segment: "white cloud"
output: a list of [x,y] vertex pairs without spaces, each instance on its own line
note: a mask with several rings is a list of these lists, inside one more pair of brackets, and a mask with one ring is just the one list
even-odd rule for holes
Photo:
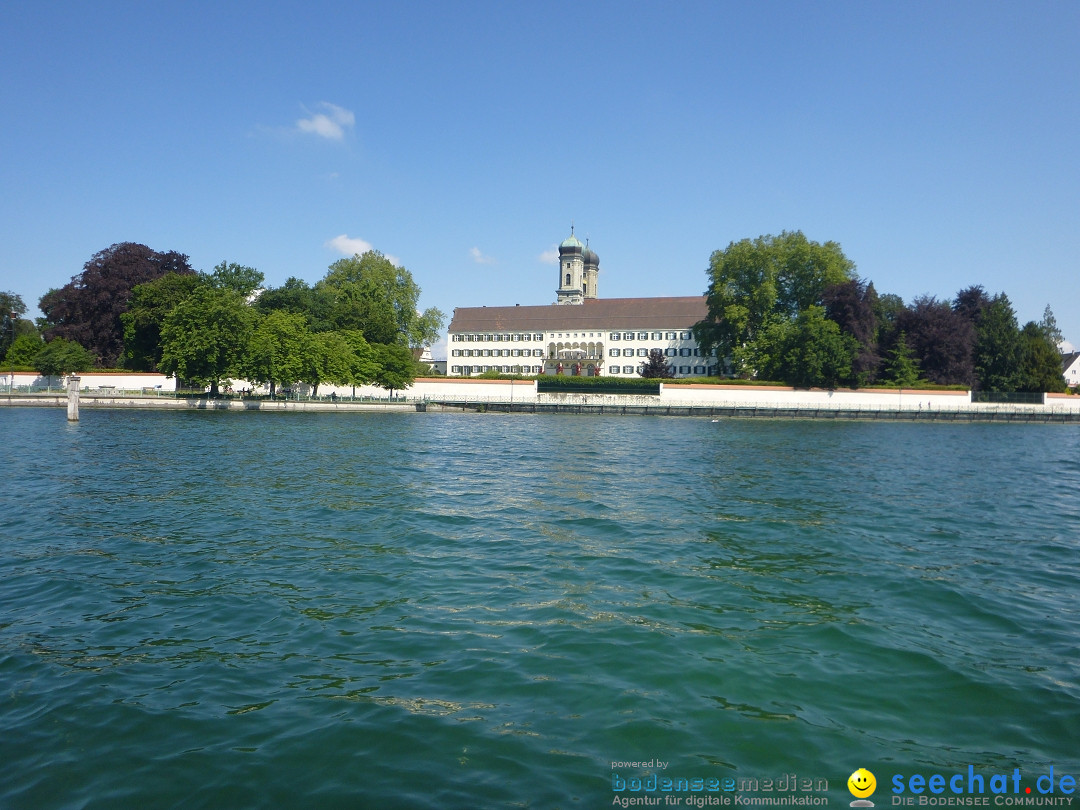
[[540,262],[548,264],[557,264],[559,261],[559,253],[557,248],[554,247],[541,253],[538,258]]
[[497,260],[493,257],[483,254],[478,247],[472,247],[470,250],[470,256],[472,257],[473,261],[479,264],[496,264]]
[[[370,243],[363,239],[350,237],[346,234],[342,234],[325,242],[324,246],[349,257],[374,249]],[[402,266],[401,259],[395,255],[383,254],[386,259],[396,266]]]
[[350,257],[357,254],[362,254],[372,249],[372,245],[365,240],[358,238],[351,238],[344,233],[326,242],[324,246],[334,250],[342,254]]
[[355,115],[351,111],[330,103],[324,102],[318,106],[323,112],[316,112],[308,118],[299,119],[296,124],[298,131],[305,133],[309,133],[333,140],[340,140],[344,138],[346,129],[355,126]]

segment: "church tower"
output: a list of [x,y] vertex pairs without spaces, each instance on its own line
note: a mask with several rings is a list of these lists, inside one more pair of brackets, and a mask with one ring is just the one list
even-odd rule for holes
[[577,239],[572,226],[571,234],[559,247],[559,281],[556,304],[582,304],[586,298],[597,298],[598,268],[598,255]]
[[589,248],[587,240],[583,255],[584,270],[583,287],[583,297],[586,299],[597,299],[598,286],[599,258],[597,254]]

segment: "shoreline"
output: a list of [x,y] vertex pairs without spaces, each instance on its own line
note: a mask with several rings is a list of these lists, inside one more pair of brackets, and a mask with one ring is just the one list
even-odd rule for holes
[[[80,394],[80,408],[114,410],[276,412],[309,412],[490,413],[507,413],[694,417],[720,419],[804,419],[858,421],[981,422],[1080,424],[1080,411],[1040,406],[964,404],[953,408],[917,409],[840,404],[716,403],[674,403],[627,401],[574,401],[564,396],[555,401],[499,401],[444,398],[412,401],[374,402],[267,400],[235,400],[202,398],[180,399],[174,398]],[[28,395],[0,395],[0,407],[67,407],[67,394],[32,394]]]

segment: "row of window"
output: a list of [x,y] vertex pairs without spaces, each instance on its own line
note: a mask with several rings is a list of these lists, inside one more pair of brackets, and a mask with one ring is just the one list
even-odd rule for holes
[[505,333],[503,334],[453,334],[451,337],[452,341],[467,341],[471,342],[478,341],[499,342],[538,341],[543,341],[543,333]]
[[[453,349],[450,355],[454,357],[544,357],[544,349]],[[700,347],[692,349],[685,347],[679,349],[669,348],[664,350],[656,349],[656,351],[662,351],[666,357],[703,357]],[[607,353],[612,357],[648,357],[650,350],[642,348],[636,349],[626,348],[628,349],[611,348]]]
[[610,332],[609,339],[613,341],[624,340],[644,340],[674,340],[679,339],[684,340],[688,340],[692,339],[692,333],[689,331],[676,332],[672,331],[665,332],[656,331],[652,332]]
[[[715,374],[715,367],[697,366],[676,366],[670,363],[667,367],[670,372],[674,374],[693,374],[701,376]],[[633,374],[637,373],[637,367],[633,366],[622,366],[620,372],[620,366],[610,365],[608,371],[609,374]]]
[[[700,348],[689,349],[687,346],[679,349],[669,348],[663,350],[659,349],[653,349],[653,351],[662,351],[666,357],[674,357],[678,356],[687,357],[692,356],[699,357],[703,356]],[[622,350],[615,348],[611,348],[608,353],[612,357],[620,357],[618,356],[630,357],[635,356],[635,350],[629,348]],[[651,351],[647,349],[641,348],[636,350],[636,356],[641,357],[647,357]]]
[[[451,334],[451,340],[455,342],[505,342],[542,341],[545,336],[541,333],[491,333],[487,334]],[[692,340],[692,333],[688,331],[678,332],[674,331],[655,331],[651,332],[609,332],[609,339],[613,341],[626,340]],[[552,333],[551,337],[600,337],[601,333],[596,332],[580,333]]]
[[480,356],[486,357],[490,356],[497,357],[543,357],[544,353],[543,349],[482,349],[467,349],[463,350],[457,349],[453,349],[450,356],[457,357],[463,356],[467,357]]
[[[544,372],[543,366],[516,365],[477,365],[467,366],[452,365],[450,374],[457,375],[465,375],[476,374],[493,371],[509,374],[540,374]],[[711,376],[716,374],[715,367],[685,365],[681,366],[669,365],[668,369],[673,373],[686,375],[691,374],[702,376],[707,374]],[[610,365],[607,372],[612,375],[624,374],[632,375],[637,373],[638,367],[630,365],[624,366]]]
[[515,365],[491,366],[487,365],[459,366],[451,366],[451,373],[455,375],[464,375],[477,374],[492,371],[508,374],[539,374],[543,373],[543,366],[523,366]]

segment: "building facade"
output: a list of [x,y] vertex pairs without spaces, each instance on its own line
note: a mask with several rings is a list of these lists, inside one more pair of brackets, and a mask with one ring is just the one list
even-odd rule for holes
[[1072,387],[1076,387],[1080,386],[1080,352],[1073,352],[1063,355],[1062,361],[1063,369],[1063,376],[1068,386]]
[[635,376],[653,348],[663,352],[676,378],[715,375],[717,362],[715,356],[704,356],[690,329],[708,315],[705,296],[607,299],[598,298],[599,256],[572,234],[559,246],[560,259],[556,303],[542,306],[456,307],[449,327],[447,371],[449,376],[470,376],[487,372],[622,377]]

